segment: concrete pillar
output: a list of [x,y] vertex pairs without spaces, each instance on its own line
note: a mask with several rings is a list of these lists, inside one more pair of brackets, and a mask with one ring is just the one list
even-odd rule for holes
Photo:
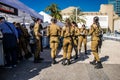
[[112,4],[102,4],[100,7],[100,12],[103,13],[107,13],[108,17],[108,25],[110,26],[108,26],[111,32],[114,32],[114,25],[113,27],[114,23],[113,20],[114,12],[114,8]]

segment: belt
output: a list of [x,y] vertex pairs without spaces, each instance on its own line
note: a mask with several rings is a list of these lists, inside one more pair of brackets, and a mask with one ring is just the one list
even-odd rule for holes
[[51,37],[58,37],[58,35],[51,35]]
[[63,37],[65,38],[69,38],[71,36],[65,36],[67,37]]

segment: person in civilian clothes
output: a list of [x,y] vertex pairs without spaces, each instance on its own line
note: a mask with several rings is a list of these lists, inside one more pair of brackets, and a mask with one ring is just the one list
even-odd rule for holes
[[4,17],[0,17],[0,28],[2,32],[3,36],[3,48],[5,56],[6,64],[7,67],[14,67],[16,64],[17,58],[16,49],[18,40],[19,42],[18,37],[18,33],[15,27],[12,23],[6,21]]

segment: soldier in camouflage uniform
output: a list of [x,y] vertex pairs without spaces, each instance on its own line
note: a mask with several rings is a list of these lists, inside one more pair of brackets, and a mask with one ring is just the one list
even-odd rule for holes
[[57,19],[53,18],[52,17],[51,22],[52,22],[50,26],[48,27],[47,32],[47,36],[51,37],[50,38],[50,44],[51,52],[52,64],[56,64],[57,63],[55,59],[56,57],[57,50],[59,42],[60,31],[60,27],[56,25],[57,21]]
[[[20,25],[20,23],[17,23],[16,25],[19,29],[21,34],[19,36],[19,46],[20,50],[19,48],[20,54],[22,57],[22,49],[24,51],[25,55],[24,57],[27,59],[31,57],[33,55],[30,54],[27,46],[28,46],[27,41],[25,36],[27,36],[27,33],[25,28]],[[28,36],[29,36],[29,35],[28,34]]]
[[44,59],[40,57],[41,46],[41,42],[40,39],[41,41],[40,37],[43,35],[40,33],[40,29],[41,19],[37,18],[37,19],[35,23],[33,31],[34,31],[34,35],[36,40],[36,44],[35,42],[36,46],[34,57],[34,63],[39,63]]
[[[63,59],[62,64],[64,65],[68,64],[66,65],[70,65],[71,64],[70,59],[71,59],[72,47],[73,49],[72,42],[72,37],[70,36],[73,36],[73,32],[71,32],[75,30],[72,30],[71,26],[72,26],[70,21],[71,20],[67,19],[65,25],[62,29],[61,35],[64,39],[63,40]],[[67,59],[67,64],[66,62]]]
[[85,54],[87,54],[87,39],[88,31],[85,26],[84,24],[83,24],[79,31],[79,42],[78,47],[79,45],[79,52],[81,52],[82,43],[84,43],[84,46]]
[[96,65],[95,68],[100,69],[98,68],[103,68],[103,67],[100,60],[98,52],[98,45],[100,38],[101,37],[99,37],[101,32],[101,28],[99,22],[99,18],[97,16],[93,18],[93,24],[91,26],[89,33],[90,36],[91,34],[91,49],[94,56],[94,60],[90,62],[90,64],[95,65]]
[[73,21],[72,24],[72,28],[73,32],[72,30],[73,34],[73,37],[72,35],[73,42],[72,42],[74,50],[75,50],[75,59],[78,59],[78,41],[79,29],[77,23]]

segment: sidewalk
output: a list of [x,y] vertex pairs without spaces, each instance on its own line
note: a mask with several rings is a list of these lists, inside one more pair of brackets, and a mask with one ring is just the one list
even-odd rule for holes
[[[87,56],[85,56],[84,60],[80,59],[80,58],[72,63],[71,65],[67,66],[65,66],[61,65],[62,53],[62,49],[59,53],[57,57],[57,61],[61,61],[59,63],[55,65],[51,65],[50,50],[51,49],[45,49],[43,53],[42,52],[42,57],[46,58],[45,59],[42,63],[34,64],[33,62],[33,58],[24,61],[19,63],[16,68],[10,69],[0,69],[0,80],[120,80],[120,43],[115,41],[107,40],[106,39],[103,43],[103,44],[100,55],[101,57],[102,63],[103,61],[103,67],[105,68],[99,69],[94,69],[94,66],[90,65],[89,63],[93,58],[92,53],[90,56],[90,52]],[[88,42],[88,50],[90,50],[90,42]],[[73,54],[74,56],[74,52],[73,50]]]

